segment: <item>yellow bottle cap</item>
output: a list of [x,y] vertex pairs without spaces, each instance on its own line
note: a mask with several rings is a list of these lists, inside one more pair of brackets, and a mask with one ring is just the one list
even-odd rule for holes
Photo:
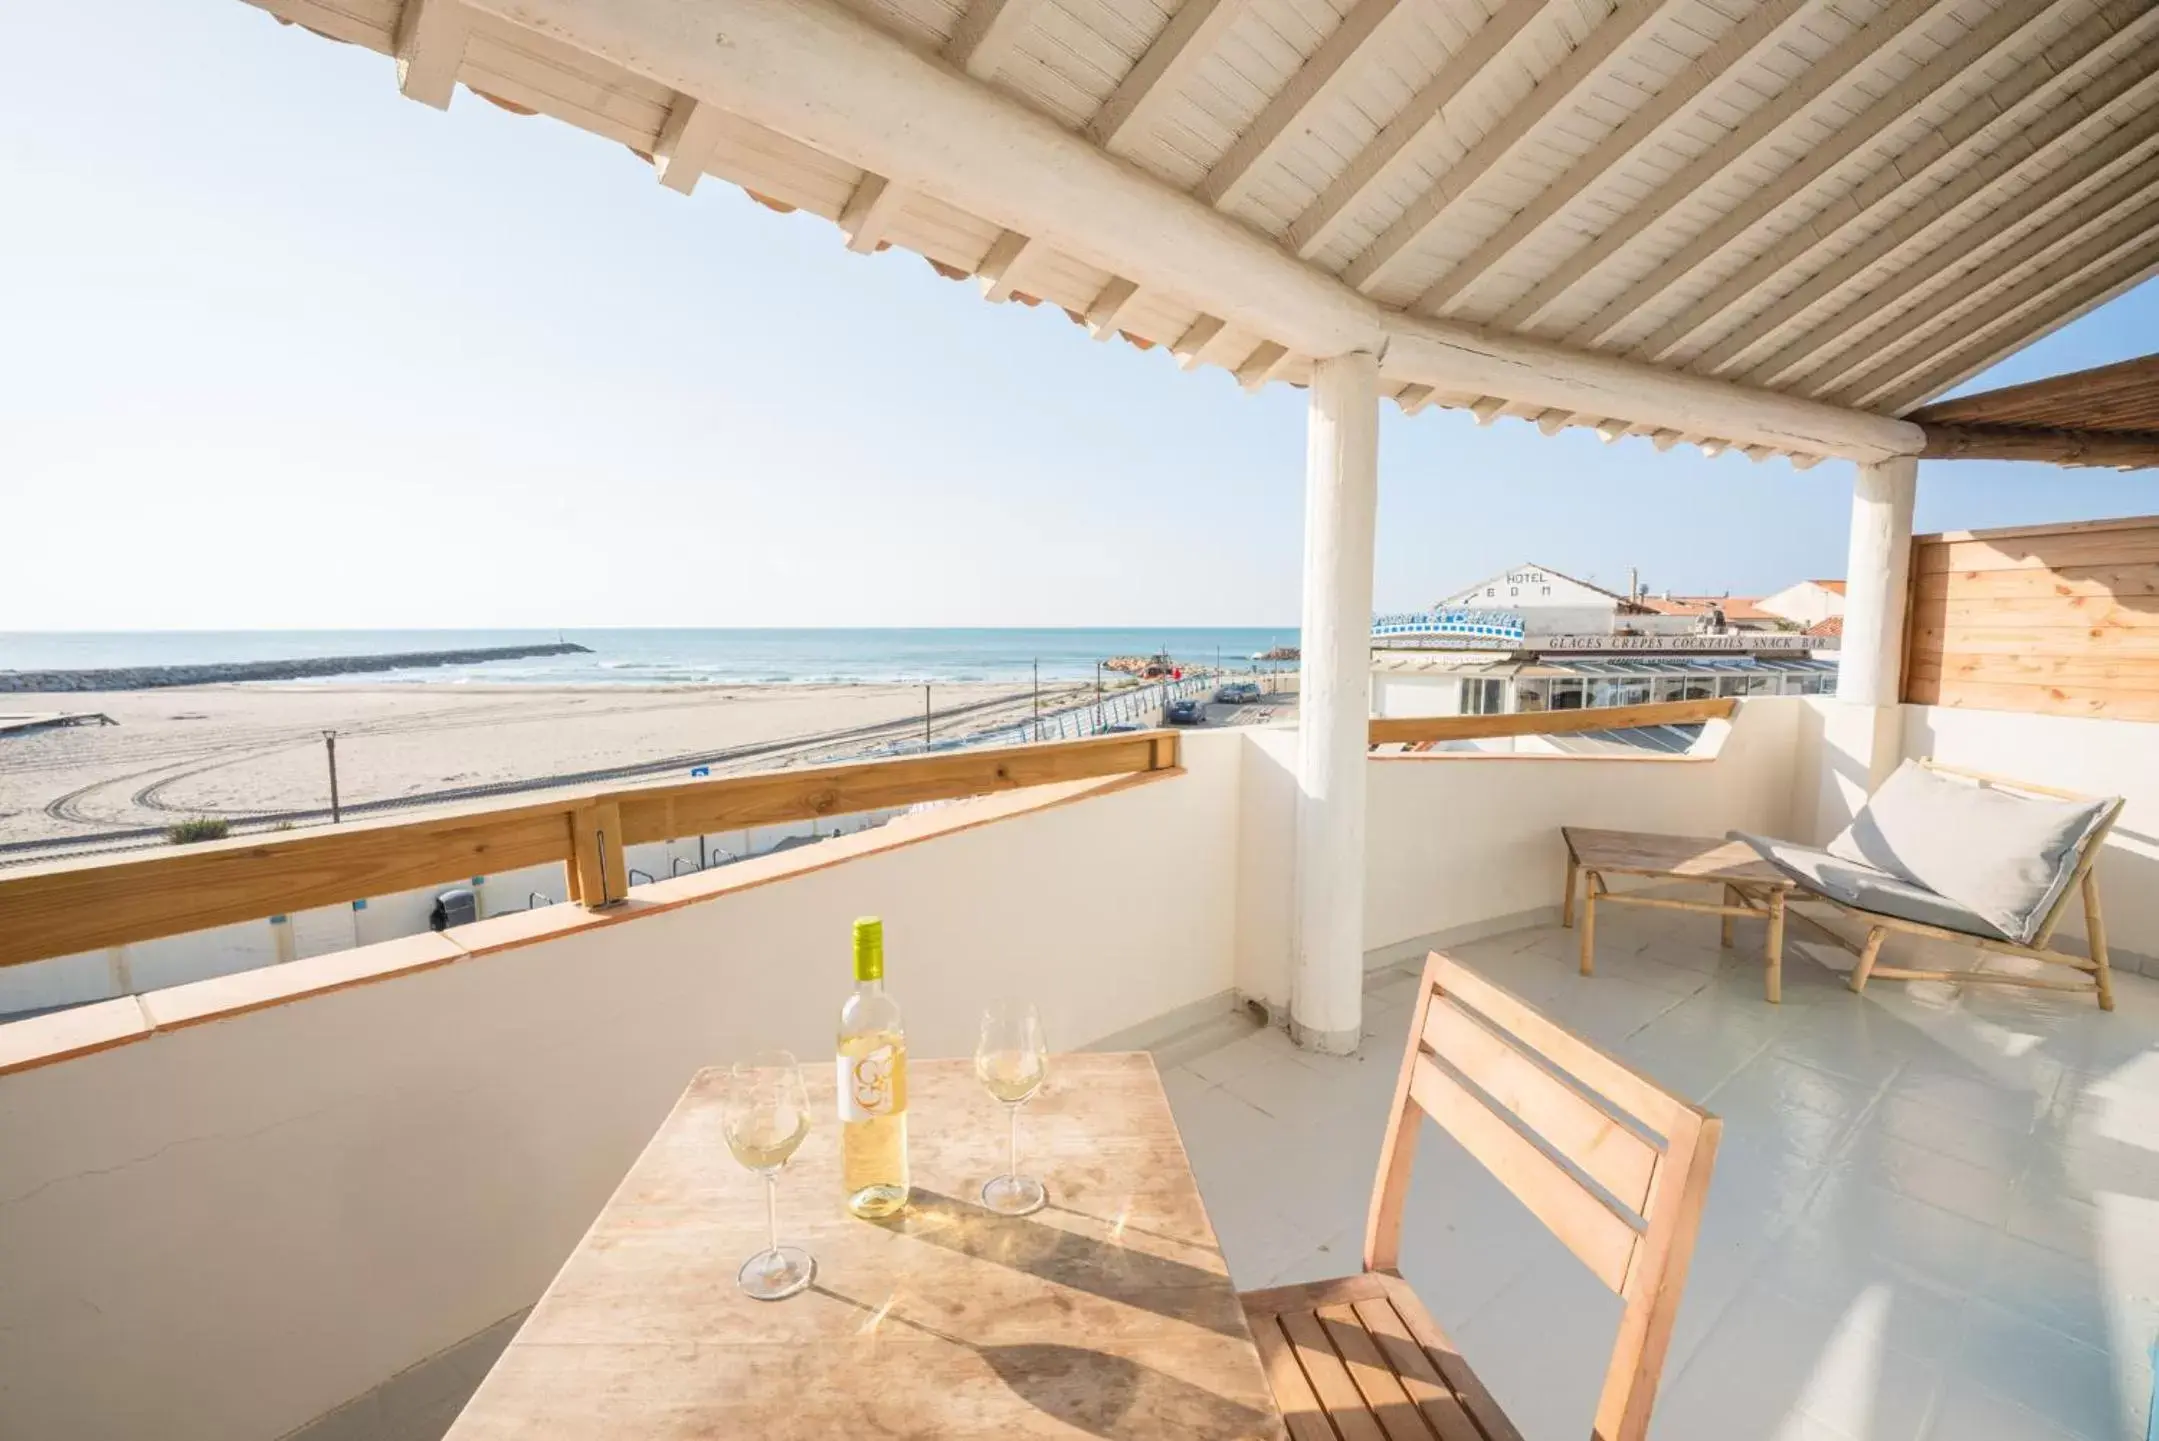
[[861,917],[853,922],[853,968],[857,982],[882,981],[884,972],[884,943],[882,921],[876,917]]

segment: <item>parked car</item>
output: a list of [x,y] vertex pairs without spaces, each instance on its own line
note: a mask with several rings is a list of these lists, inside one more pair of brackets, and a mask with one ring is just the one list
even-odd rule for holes
[[1204,723],[1205,715],[1201,703],[1193,699],[1179,699],[1169,703],[1164,712],[1165,723],[1172,725],[1197,725]]
[[1219,703],[1235,705],[1257,702],[1262,695],[1257,684],[1246,682],[1236,682],[1223,685],[1217,691],[1214,698]]

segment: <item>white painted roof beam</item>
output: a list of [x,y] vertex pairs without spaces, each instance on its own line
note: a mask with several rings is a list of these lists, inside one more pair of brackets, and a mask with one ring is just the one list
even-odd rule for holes
[[1994,12],[1837,128],[1827,140],[1808,146],[1796,162],[1691,239],[1565,336],[1569,343],[1591,347],[1603,342],[1639,311],[1701,264],[1796,202],[1823,177],[1923,106],[1936,91],[1959,80],[1969,67],[1978,66],[2040,24],[2055,7],[2070,0],[2053,0],[2045,4],[2017,3]]
[[1618,170],[1634,153],[1658,137],[1669,123],[1694,107],[1762,49],[1781,38],[1810,0],[1771,0],[1752,9],[1748,17],[1701,56],[1682,69],[1619,126],[1545,188],[1498,231],[1432,283],[1410,308],[1433,314],[1503,262],[1517,248],[1590,189]]
[[1375,354],[1389,379],[1715,433],[1732,439],[1870,459],[1917,451],[1923,439],[1917,427],[1867,414],[1388,311],[1196,199],[1089,145],[1083,138],[876,28],[832,0],[724,0],[689,8],[668,0],[616,0],[598,7],[575,0],[481,0],[475,7],[584,49],[686,95],[723,100],[729,111],[881,176],[898,172],[935,197],[1018,234],[1055,236],[1058,249],[1151,291],[1170,295],[1299,356],[1328,357],[1359,351]]
[[1846,83],[1880,50],[1896,42],[1906,29],[1957,0],[1893,0],[1880,14],[1826,56],[1812,64],[1741,123],[1560,264],[1527,293],[1506,307],[1497,318],[1498,327],[1518,331],[1530,327],[1579,283],[1702,188],[1802,118],[1833,89]]
[[2159,233],[2128,249],[2073,286],[2074,300],[2070,306],[2033,324],[1998,331],[1947,362],[1890,400],[1900,414],[1927,403],[1986,370],[2007,357],[2159,275]]
[[1168,101],[1213,50],[1245,9],[1250,0],[1183,0],[1162,30],[1100,108],[1087,127],[1088,138],[1105,150],[1119,152],[1129,134],[1145,133],[1159,107]]
[[1383,288],[1437,228],[1452,209],[1486,174],[1506,160],[1547,118],[1571,105],[1584,87],[1597,79],[1611,59],[1663,10],[1692,0],[1623,0],[1584,41],[1543,78],[1461,157],[1439,174],[1432,188],[1421,195],[1343,272],[1344,282],[1368,294]]
[[1306,117],[1327,100],[1385,38],[1390,18],[1414,12],[1414,5],[1402,5],[1399,0],[1360,0],[1272,99],[1209,172],[1195,192],[1203,202],[1228,211],[1244,198],[1253,179],[1302,128]]
[[[2039,157],[2053,160],[2043,178],[2024,192],[2021,211],[2004,211],[1988,220],[1972,220],[1894,275],[1849,298],[1830,315],[1815,317],[1800,335],[1740,377],[1750,384],[1770,384],[1809,370],[1804,363],[1880,313],[1891,300],[1912,290],[1911,271],[1934,274],[1998,242],[2014,220],[2040,214],[2073,190],[2159,139],[2159,104],[2135,114],[2117,128],[2092,136],[2100,126],[2079,126],[2041,149]],[[1895,241],[1883,246],[1863,246],[1856,254],[1857,264],[1836,264],[1821,277],[1828,285],[1809,284],[1794,294],[1809,304],[1903,246]],[[2000,171],[1990,167],[1968,185],[1960,183],[1939,211],[1929,208],[1914,234],[1977,198],[2000,175],[2028,164],[2030,158],[2018,153]],[[2139,88],[2159,98],[2159,76],[2151,76]],[[1892,226],[1891,233],[1904,235],[1902,227]]]
[[[1835,395],[1853,397],[1855,403],[1893,402],[1902,393],[1923,393],[1940,353],[1960,349],[2048,294],[2073,283],[2096,266],[2117,264],[2123,251],[2140,249],[2159,234],[2159,169],[2141,176],[2142,184],[2132,200],[2107,207],[2102,218],[2075,229],[2073,243],[2060,249],[2061,238],[2048,235],[2055,227],[2044,227],[2032,237],[2050,236],[2052,245],[2022,244],[2008,254],[2016,264],[1995,263],[1970,277],[1961,277],[1948,295],[1957,302],[1984,290],[2000,278],[1993,271],[2009,273],[2036,259],[2022,279],[1958,316],[1951,325],[1929,332],[1924,348],[1892,350],[1889,357],[1836,389]],[[2033,251],[2051,251],[2040,259]],[[1935,315],[1952,307],[1934,307]]]
[[[2159,137],[2152,137],[2099,166],[2065,171],[2044,204],[2023,215],[2009,215],[1962,232],[1905,270],[1885,279],[1838,317],[1833,329],[1853,333],[1834,353],[1803,368],[1794,388],[1816,395],[1835,389],[1859,368],[1928,341],[1930,323],[2014,274],[2019,268],[2139,198],[2146,187],[2159,179],[2159,170],[2142,163],[2159,154]],[[1894,337],[1885,344],[1876,342],[1883,335]]]
[[1438,125],[1445,106],[1538,17],[1565,0],[1507,0],[1500,10],[1488,18],[1351,162],[1291,224],[1288,243],[1299,257],[1309,259],[1325,247],[1348,217]]
[[[2117,94],[2137,72],[2135,47],[2159,36],[2159,6],[2154,6],[2117,29],[2102,11],[2085,18],[2062,43],[2082,46],[2074,62],[2060,67],[2021,65],[2001,85],[1972,99],[1939,134],[1939,143],[1906,162],[1880,170],[1647,336],[1630,354],[1645,361],[1659,361],[1856,224],[1880,216],[1889,204],[1913,195],[1917,199],[1847,255],[1872,248],[1877,259],[1901,241],[1876,239],[1904,226],[1906,239],[1938,214],[1952,192],[1973,193],[1997,169],[1986,164],[1990,154],[2001,167],[2027,159],[2034,148],[2071,127],[2095,105]],[[1718,373],[1725,362],[1797,310],[1784,312],[1785,298],[1767,311],[1747,318],[1688,364],[1702,373]],[[1948,183],[1930,192],[1919,188],[1950,171]],[[1847,257],[1838,257],[1815,274],[1844,267]],[[2109,92],[2094,94],[2118,73],[2121,81]]]

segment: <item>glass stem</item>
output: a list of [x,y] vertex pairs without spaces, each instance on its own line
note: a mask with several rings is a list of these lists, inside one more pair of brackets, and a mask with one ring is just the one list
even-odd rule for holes
[[776,1255],[779,1249],[777,1234],[777,1170],[766,1172],[768,1209],[768,1255]]
[[1018,1180],[1018,1123],[1021,1106],[1017,1103],[1008,1106],[1009,1118],[1009,1162],[1008,1177],[1014,1181]]

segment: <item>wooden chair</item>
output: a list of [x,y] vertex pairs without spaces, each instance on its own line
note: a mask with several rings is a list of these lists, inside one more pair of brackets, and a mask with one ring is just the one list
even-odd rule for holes
[[1645,1435],[1709,1184],[1721,1123],[1599,1051],[1453,960],[1434,952],[1425,969],[1372,1197],[1362,1275],[1248,1293],[1241,1298],[1293,1441],[1519,1441],[1519,1434],[1396,1270],[1403,1210],[1421,1120],[1428,1116],[1443,1126],[1624,1301],[1624,1311],[1592,1428],[1593,1441],[1639,1441]]

